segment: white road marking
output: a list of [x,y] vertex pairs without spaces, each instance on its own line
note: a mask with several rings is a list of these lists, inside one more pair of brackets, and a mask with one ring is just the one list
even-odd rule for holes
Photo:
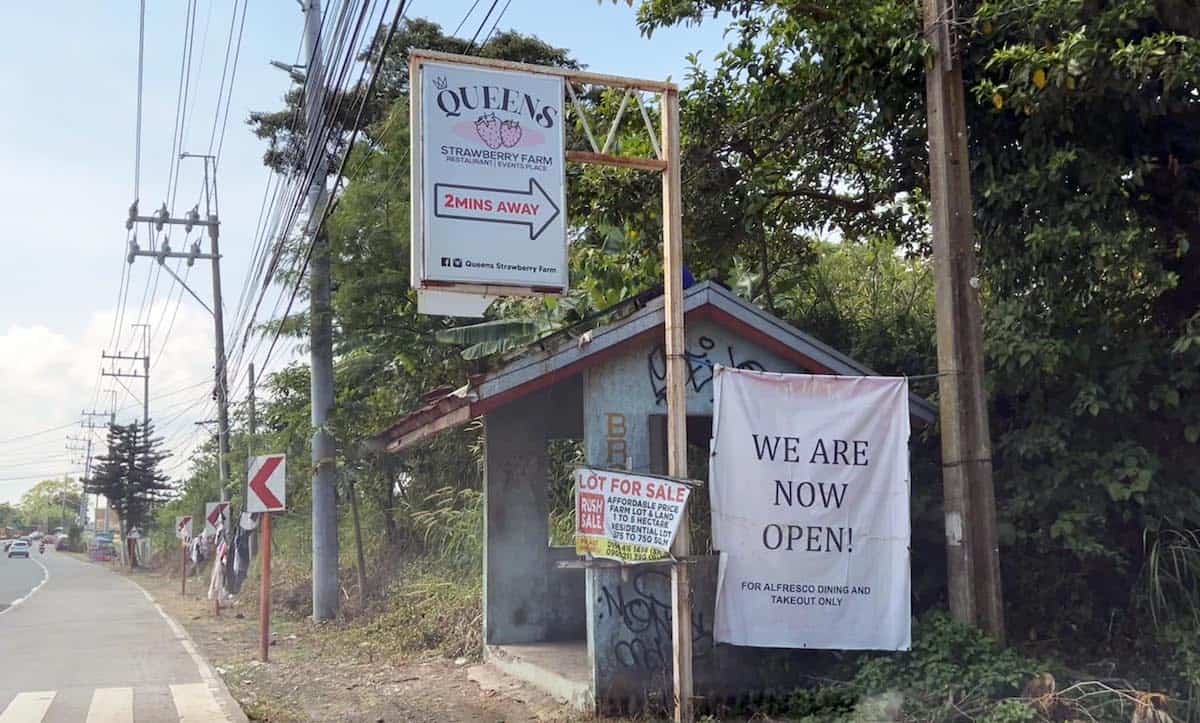
[[211,723],[228,720],[206,683],[194,683],[190,684],[169,685],[173,701],[181,723]]
[[12,601],[8,607],[0,610],[0,615],[7,613],[27,600],[49,581],[50,575],[48,568],[37,559],[29,558],[36,564],[42,568],[43,572],[43,577],[41,581],[25,595]]
[[[216,712],[208,717],[184,718],[180,720],[193,720],[197,723],[211,721],[230,721],[228,715],[222,708],[217,699],[227,699],[233,706],[237,721],[246,721],[247,719],[212,668],[198,652],[188,633],[169,615],[147,590],[128,578],[124,578],[140,591],[169,626],[176,638],[195,664],[204,683],[191,685],[198,685],[207,689],[207,697]],[[188,688],[189,685],[171,685],[172,692],[175,696],[175,688]],[[177,710],[183,714],[176,699]]]
[[48,710],[56,694],[56,691],[38,691],[36,692],[22,692],[15,697],[0,715],[0,723],[40,723]]
[[99,688],[94,690],[89,709],[86,723],[133,723],[133,689],[129,687],[116,687],[112,688]]

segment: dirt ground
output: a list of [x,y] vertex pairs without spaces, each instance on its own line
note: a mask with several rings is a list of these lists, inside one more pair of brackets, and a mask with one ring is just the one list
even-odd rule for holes
[[335,627],[275,616],[272,622],[273,641],[269,664],[258,661],[258,626],[257,603],[251,600],[222,609],[220,618],[215,617],[212,602],[204,598],[207,587],[198,577],[189,579],[187,596],[181,595],[178,577],[151,571],[138,571],[131,576],[144,587],[175,620],[185,627],[204,656],[213,665],[252,721],[372,721],[574,721],[580,717],[543,694],[490,671],[486,690],[467,677],[474,663],[431,657],[393,661],[372,660],[341,640]]

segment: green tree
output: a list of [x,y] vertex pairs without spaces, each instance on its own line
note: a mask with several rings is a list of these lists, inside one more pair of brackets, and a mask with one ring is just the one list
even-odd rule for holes
[[85,492],[103,495],[108,501],[109,507],[119,513],[122,536],[128,545],[130,566],[137,566],[136,549],[128,535],[135,527],[145,531],[155,508],[166,500],[171,487],[167,482],[168,478],[160,471],[161,462],[169,455],[162,450],[162,439],[154,436],[153,424],[134,423],[126,425],[109,425],[106,454],[97,458],[97,467],[93,476],[85,485]]
[[58,480],[43,480],[22,495],[20,502],[21,513],[27,524],[43,527],[45,532],[51,532],[55,527],[64,526],[76,520],[80,507],[81,487],[78,481],[68,477]]
[[0,527],[10,527],[15,528],[22,527],[25,523],[25,519],[22,510],[18,507],[6,502],[0,503]]
[[[345,146],[356,119],[352,114],[334,118],[333,138],[327,150],[336,169],[347,152],[345,185],[327,222],[332,258],[336,383],[336,412],[333,423],[340,453],[355,467],[366,515],[377,517],[391,542],[399,538],[396,516],[402,496],[423,494],[439,487],[477,484],[478,475],[466,444],[437,445],[454,459],[443,465],[430,465],[418,454],[406,456],[405,462],[372,459],[359,445],[403,411],[418,406],[424,393],[443,385],[460,385],[471,367],[452,347],[435,344],[434,333],[454,325],[455,321],[418,314],[415,294],[409,284],[409,205],[408,52],[413,48],[465,53],[470,40],[446,35],[437,23],[416,19],[405,21],[394,37],[386,58],[371,60],[380,64],[379,79],[364,112],[356,146],[348,152]],[[278,448],[295,449],[298,457],[307,457],[310,435],[308,365],[299,364],[273,376],[262,418]],[[306,139],[291,122],[300,100],[299,89],[289,95],[284,110],[251,117],[255,132],[270,143],[264,162],[279,171],[290,172],[296,168]],[[579,67],[564,50],[518,32],[499,32],[477,51],[480,56],[567,67]],[[274,319],[266,326],[270,331],[281,325],[285,335],[301,337],[307,333],[306,317],[299,312],[288,319]],[[294,260],[303,256],[304,244],[289,239],[285,252]],[[308,483],[305,479],[289,504],[305,504]],[[280,283],[293,284],[295,277],[280,273]],[[348,91],[355,99],[365,88]],[[423,473],[418,480],[410,473],[419,468]],[[357,100],[342,105],[357,108]]]
[[[1200,16],[1186,0],[1083,2],[989,0],[958,3],[951,33],[962,54],[977,225],[1005,570],[1017,627],[1042,635],[1092,630],[1094,640],[1107,640],[1113,621],[1132,623],[1129,590],[1145,556],[1144,538],[1164,526],[1200,526],[1200,501],[1192,474],[1200,460],[1200,335],[1200,218],[1195,213],[1200,192]],[[744,258],[758,260],[768,306],[779,269],[811,252],[811,242],[790,243],[796,229],[820,229],[848,242],[874,235],[916,252],[927,245],[924,59],[931,48],[922,35],[919,3],[852,0],[835,4],[759,0],[645,0],[638,11],[644,31],[690,22],[729,21],[733,42],[711,70],[694,68],[685,96],[688,193],[689,257],[720,261],[705,233],[726,217],[748,233],[725,233]],[[1060,613],[1066,600],[1074,602],[1070,621]]]

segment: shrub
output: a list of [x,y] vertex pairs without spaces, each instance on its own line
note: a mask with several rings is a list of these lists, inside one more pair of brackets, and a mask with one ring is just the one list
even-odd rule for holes
[[1000,650],[979,630],[953,621],[944,612],[927,615],[915,628],[912,652],[870,657],[860,668],[854,680],[856,687],[867,695],[899,690],[904,699],[902,711],[908,718],[932,721],[953,720],[963,716],[978,717],[985,713],[1002,716],[995,721],[1024,720],[1029,718],[1013,718],[1012,706],[997,707],[996,700],[1017,695],[1023,683],[1035,674],[1041,666],[1012,649]]

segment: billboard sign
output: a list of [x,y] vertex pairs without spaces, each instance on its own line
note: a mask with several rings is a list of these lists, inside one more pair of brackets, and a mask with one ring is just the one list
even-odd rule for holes
[[413,285],[419,289],[451,289],[495,295],[560,294],[568,287],[563,112],[564,82],[561,77],[486,68],[417,58],[414,82],[420,88],[413,115]]

